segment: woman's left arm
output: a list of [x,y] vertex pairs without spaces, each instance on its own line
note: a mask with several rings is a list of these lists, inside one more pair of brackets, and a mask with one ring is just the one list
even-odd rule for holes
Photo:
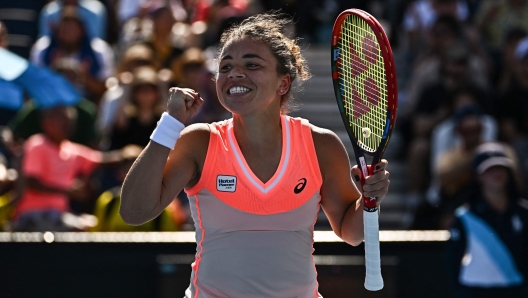
[[332,228],[335,233],[346,242],[354,246],[358,245],[364,240],[363,225],[363,207],[361,189],[363,188],[365,196],[376,197],[379,204],[387,192],[390,183],[389,178],[389,172],[386,171],[387,161],[383,160],[379,165],[379,169],[374,175],[365,178],[365,185],[361,186],[360,178],[362,173],[355,165],[351,170],[348,154],[342,142],[336,134],[328,130],[312,126],[312,133],[323,181],[321,189],[321,205],[330,222]]

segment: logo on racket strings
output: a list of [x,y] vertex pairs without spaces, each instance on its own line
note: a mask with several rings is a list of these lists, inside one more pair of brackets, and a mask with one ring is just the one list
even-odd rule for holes
[[[378,49],[378,43],[371,35],[365,35],[361,41],[361,54],[357,51],[353,41],[348,42],[350,51],[349,56],[343,59],[339,58],[336,63],[341,70],[341,74],[347,77],[341,79],[341,93],[343,97],[351,97],[351,100],[344,100],[346,109],[352,108],[354,120],[370,112],[372,108],[379,104],[380,96],[380,91],[377,83],[375,79],[370,76],[376,74],[379,60]],[[343,51],[334,51],[334,56],[343,54]],[[350,86],[345,87],[343,82],[346,79]],[[342,39],[342,43],[347,42]]]

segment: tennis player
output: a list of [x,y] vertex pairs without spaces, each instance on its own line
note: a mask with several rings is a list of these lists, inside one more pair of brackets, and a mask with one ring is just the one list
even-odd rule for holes
[[[189,287],[185,293],[186,297],[319,297],[313,253],[313,229],[321,205],[326,214],[334,232],[346,242],[355,246],[363,242],[363,215],[361,195],[360,172],[356,167],[350,169],[349,157],[341,141],[333,132],[311,125],[306,119],[287,117],[286,106],[292,96],[291,87],[295,80],[306,80],[310,76],[298,45],[283,33],[292,20],[273,13],[252,16],[222,34],[216,79],[218,97],[223,106],[232,113],[232,118],[221,122],[184,126],[204,102],[194,90],[171,88],[167,108],[151,137],[151,141],[133,165],[126,178],[122,191],[121,217],[129,224],[140,225],[158,216],[183,188],[188,194],[196,232],[197,250]],[[378,172],[366,178],[363,187],[364,195],[377,198],[379,203],[388,191],[390,173],[385,170],[388,161],[384,160],[378,166]]]

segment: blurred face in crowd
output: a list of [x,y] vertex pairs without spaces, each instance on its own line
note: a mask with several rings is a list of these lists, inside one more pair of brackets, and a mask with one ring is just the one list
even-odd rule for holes
[[50,139],[54,142],[59,144],[63,141],[68,139],[73,131],[75,121],[76,117],[76,112],[75,108],[71,107],[61,107],[52,108],[44,112],[43,117],[42,127],[45,134]]
[[168,8],[163,8],[158,11],[157,11],[153,17],[153,23],[156,34],[166,34],[170,33],[175,22],[175,20],[172,14],[172,11]]
[[448,78],[459,84],[461,84],[468,81],[468,59],[450,59],[445,61],[443,66],[444,68],[444,75]]
[[79,20],[75,19],[68,18],[63,20],[59,23],[58,30],[58,39],[61,46],[69,48],[74,48],[80,45],[82,39],[84,35],[84,29],[81,24]]
[[469,115],[461,119],[458,125],[457,129],[463,140],[464,146],[467,148],[474,148],[481,143],[481,139],[482,125],[480,117],[476,115]]
[[154,85],[150,84],[141,84],[134,87],[134,95],[136,104],[140,110],[151,110],[158,103],[160,99],[160,95],[158,87]]
[[457,95],[454,101],[454,106],[455,110],[478,104],[475,98],[471,94],[467,93],[461,93]]
[[477,177],[480,183],[490,190],[501,191],[505,190],[507,186],[509,175],[508,168],[501,166],[495,166],[488,169]]
[[431,33],[430,38],[431,45],[434,50],[441,50],[446,48],[457,40],[457,36],[455,32],[446,24],[442,23],[436,23],[431,29]]
[[203,83],[207,78],[208,74],[203,64],[195,63],[190,63],[183,66],[183,77],[185,78],[186,84],[190,88],[195,90],[199,90],[203,87]]

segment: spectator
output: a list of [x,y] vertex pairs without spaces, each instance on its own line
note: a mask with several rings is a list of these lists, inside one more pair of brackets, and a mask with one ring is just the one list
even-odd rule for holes
[[468,17],[468,8],[465,2],[457,0],[417,0],[409,5],[405,12],[403,26],[405,32],[408,51],[411,62],[419,54],[419,50],[425,42],[427,33],[439,15],[449,15],[461,21],[465,21]]
[[[91,230],[96,231],[130,232],[135,231],[175,231],[180,230],[181,226],[186,222],[187,216],[177,198],[160,215],[150,222],[137,226],[132,226],[125,223],[122,219],[118,212],[120,207],[121,193],[121,184],[108,190],[101,194],[96,203],[94,214],[98,218],[97,225]],[[136,145],[128,145],[123,148],[123,160],[119,163],[117,173],[117,179],[122,183],[131,166],[143,149]]]
[[90,190],[87,182],[89,176],[97,165],[115,163],[120,160],[119,152],[102,153],[68,140],[73,128],[73,124],[76,114],[74,107],[57,106],[42,111],[42,123],[43,133],[34,135],[28,139],[24,145],[24,154],[22,166],[22,174],[25,180],[25,190],[16,207],[16,215],[14,223],[14,229],[20,231],[61,231],[75,229],[79,226],[70,224],[64,219],[71,218],[66,215],[71,210],[70,205],[71,201],[79,201],[83,202],[90,199]]
[[196,123],[200,122],[205,123],[214,122],[227,119],[232,116],[223,107],[218,100],[216,92],[213,72],[207,68],[207,59],[204,52],[201,49],[192,47],[186,50],[176,62],[173,69],[175,85],[179,87],[194,89],[204,99],[204,103],[191,122]]
[[467,203],[456,210],[456,219],[450,231],[452,236],[449,241],[447,258],[448,272],[456,297],[470,298],[475,297],[481,298],[494,297],[523,297],[522,286],[526,284],[525,280],[528,266],[528,203],[519,197],[515,179],[515,160],[511,158],[507,150],[503,145],[496,143],[486,143],[476,149],[472,164],[473,192],[466,196]]
[[[489,106],[489,100],[484,90],[478,87],[473,80],[474,78],[469,75],[469,51],[463,44],[449,49],[443,58],[440,70],[440,76],[437,82],[426,87],[422,92],[416,106],[409,115],[413,115],[411,118],[403,118],[400,126],[403,136],[409,141],[408,157],[407,161],[410,175],[408,180],[409,200],[418,204],[422,199],[431,179],[430,175],[431,171],[429,168],[430,162],[430,138],[433,128],[439,123],[449,117],[450,111],[449,94],[455,90],[461,88],[472,88],[476,90],[479,101],[483,107]],[[488,111],[485,107],[483,111]]]
[[[469,184],[471,173],[471,161],[475,148],[483,142],[482,134],[483,128],[483,116],[478,106],[468,106],[458,111],[454,118],[456,125],[455,130],[461,141],[460,145],[440,153],[433,169],[433,177],[438,178],[440,197],[440,213],[446,213],[444,209],[448,209],[448,213],[453,212],[456,207],[460,205],[457,198]],[[448,225],[440,221],[438,227],[440,229],[447,229]]]
[[494,83],[497,87],[498,96],[502,98],[505,94],[511,87],[512,84],[515,79],[515,73],[519,63],[519,60],[516,54],[517,49],[520,41],[524,39],[527,35],[526,32],[519,29],[513,29],[507,34],[505,44],[501,49],[501,53],[500,62],[496,70],[492,83]]
[[57,60],[63,58],[69,58],[77,60],[81,67],[80,72],[85,90],[84,96],[97,104],[105,90],[105,80],[111,76],[114,71],[113,52],[109,45],[101,39],[97,38],[90,38],[86,33],[85,25],[81,20],[77,8],[72,6],[65,6],[61,11],[60,18],[53,30],[51,36],[44,36],[39,39],[32,50],[31,59],[35,64],[42,66],[50,66]]
[[[97,121],[97,127],[99,131],[104,137],[110,134],[111,130],[114,125],[117,112],[125,102],[125,99],[130,98],[130,84],[133,78],[133,73],[139,66],[149,66],[158,70],[159,67],[154,59],[153,51],[147,46],[141,44],[137,44],[132,46],[125,51],[121,60],[117,68],[117,76],[107,80],[108,89],[103,95],[99,109]],[[170,76],[170,73],[164,76],[162,71],[159,76],[164,77]],[[165,89],[169,89],[167,85]],[[106,148],[108,146],[102,145]]]
[[80,96],[73,86],[62,76],[55,73],[44,67],[37,67],[23,58],[1,47],[0,48],[0,75],[0,79],[13,83],[24,90],[40,107],[48,107],[59,104],[69,105],[78,102]]
[[486,0],[482,2],[475,19],[476,26],[480,31],[486,46],[494,58],[496,63],[500,53],[506,42],[507,34],[514,29],[518,29],[528,32],[528,1],[524,0]]
[[122,0],[117,3],[117,16],[119,20],[120,24],[122,24],[128,20],[135,17],[144,17],[148,12],[160,7],[166,5],[171,8],[174,16],[177,21],[184,21],[188,18],[188,14],[184,6],[186,3],[191,4],[198,1],[176,1],[154,0]]
[[145,147],[150,140],[150,136],[157,124],[157,122],[163,111],[162,98],[157,73],[154,69],[147,66],[136,68],[131,85],[130,100],[126,100],[117,118],[111,134],[110,143],[111,141],[110,149],[120,149],[129,144],[133,144]]
[[[480,139],[485,142],[492,141],[496,141],[498,137],[498,124],[494,117],[487,114],[483,114],[479,115],[481,109],[477,90],[470,88],[462,88],[454,91],[450,96],[452,103],[452,116],[438,124],[433,130],[431,138],[431,155],[430,162],[433,173],[430,184],[425,197],[426,201],[423,202],[419,212],[424,219],[424,214],[429,212],[430,218],[435,218],[440,211],[439,205],[444,201],[456,201],[456,199],[446,198],[446,192],[441,192],[439,178],[435,170],[439,168],[439,162],[446,162],[441,160],[441,156],[463,146],[464,142],[457,128],[457,123],[462,115],[467,114],[475,113],[480,120],[482,128]],[[429,223],[416,224],[414,228],[424,228],[424,226],[431,228],[435,228],[432,220],[428,219]],[[409,206],[411,214],[414,214],[414,206]],[[449,166],[444,165],[444,168]]]
[[174,39],[173,27],[176,22],[171,8],[167,6],[163,6],[156,9],[150,13],[150,15],[152,22],[152,35],[145,40],[144,44],[151,48],[154,53],[155,61],[163,68],[170,68],[173,62],[180,56],[183,51],[184,45],[181,40]]
[[15,187],[15,184],[18,178],[18,172],[14,169],[9,167],[9,163],[5,155],[0,151],[0,232],[5,228],[3,227],[8,225],[8,222],[12,215],[13,210],[11,202],[12,202],[12,191]]
[[[67,104],[75,107],[77,115],[75,122],[75,128],[70,136],[71,141],[95,148],[99,138],[95,129],[95,125],[97,109],[94,103],[78,96],[77,102]],[[25,140],[34,134],[43,132],[39,110],[43,107],[33,100],[29,100],[24,105],[17,113],[9,124],[10,128],[13,132],[16,141]],[[77,61],[66,58],[54,61],[53,69],[57,74],[67,79],[67,81],[74,85],[78,85],[78,83],[81,79]]]
[[207,31],[204,36],[204,41],[205,47],[216,46],[217,43],[223,30],[229,28],[232,24],[241,22],[246,17],[246,13],[248,6],[248,1],[241,1],[220,0],[214,1],[206,8],[207,19],[206,17]]
[[47,4],[42,10],[40,14],[39,27],[39,37],[47,36],[50,37],[57,23],[59,23],[65,7],[70,6],[74,6],[78,11],[80,20],[85,26],[87,35],[90,39],[95,38],[106,39],[107,14],[105,6],[100,1],[94,0],[53,0]]
[[8,147],[9,146],[6,142],[4,134],[9,133],[3,128],[0,132],[2,135],[0,139],[0,196],[4,195],[14,188],[14,183],[18,177],[18,173],[13,167],[12,169],[13,164],[10,160],[10,156],[12,153]]
[[457,50],[459,56],[467,56],[468,69],[472,81],[476,84],[484,88],[488,86],[489,64],[487,57],[481,52],[473,51],[467,41],[467,31],[463,24],[454,17],[446,15],[440,15],[434,23],[426,36],[427,44],[427,48],[415,62],[411,70],[411,78],[406,85],[406,94],[405,99],[400,106],[400,112],[404,117],[408,117],[416,106],[420,96],[424,89],[430,85],[438,83],[441,79],[442,73],[442,65],[449,56],[457,55]]
[[14,53],[26,59],[29,59],[30,50],[38,35],[38,15],[46,3],[46,1],[24,0],[4,0],[0,2],[0,19],[9,29],[9,33],[8,37],[9,43],[9,50]]
[[500,101],[499,108],[500,135],[502,140],[513,146],[521,162],[521,167],[526,184],[528,180],[528,117],[525,116],[528,114],[528,82],[528,38],[524,38],[518,45],[515,54],[515,62],[514,75],[511,81],[510,86]]
[[[22,107],[24,99],[23,89],[12,82],[0,78],[0,92],[3,96],[0,96],[0,126],[5,126],[21,107]],[[5,24],[0,21],[0,48],[7,49],[8,47],[8,32]]]
[[[445,220],[444,215],[452,213],[454,209],[460,205],[459,198],[461,193],[463,193],[470,179],[471,173],[470,169],[471,159],[474,150],[482,141],[484,119],[481,111],[478,105],[474,104],[468,106],[462,107],[453,115],[454,129],[454,134],[451,138],[455,137],[460,139],[460,144],[439,153],[437,157],[432,164],[431,183],[427,193],[426,200],[421,200],[417,202],[411,202],[418,205],[415,214],[415,218],[412,225],[412,229],[446,229],[447,227],[443,220]],[[411,208],[408,212],[412,212]]]

